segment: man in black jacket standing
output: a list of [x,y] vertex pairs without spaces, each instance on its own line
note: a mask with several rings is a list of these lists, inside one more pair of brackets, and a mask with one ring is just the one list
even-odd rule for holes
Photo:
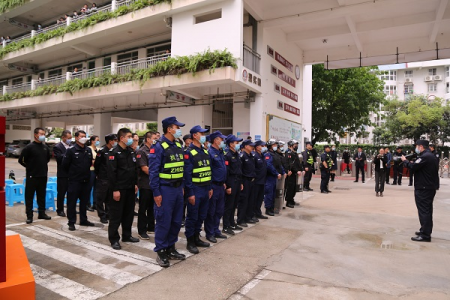
[[376,197],[383,197],[384,188],[385,184],[385,180],[387,164],[388,159],[386,153],[385,155],[384,150],[382,147],[379,151],[379,153],[375,158],[373,164],[374,162],[375,168],[375,187]]
[[68,174],[64,168],[62,168],[62,164],[63,158],[68,148],[69,149],[72,137],[70,130],[64,130],[61,137],[61,141],[54,146],[53,151],[54,156],[57,162],[57,207],[56,211],[58,216],[65,217],[67,216],[64,212],[64,199],[68,189]]
[[358,182],[359,178],[359,173],[361,170],[362,176],[362,183],[366,182],[365,181],[365,172],[364,168],[365,166],[366,156],[364,152],[362,151],[362,147],[358,147],[358,152],[355,154],[353,160],[354,158],[356,169],[356,180],[353,182]]
[[80,226],[96,226],[87,219],[86,209],[90,196],[90,168],[92,164],[92,150],[84,144],[89,140],[84,131],[79,130],[75,134],[76,144],[67,150],[63,159],[62,166],[68,174],[68,182],[69,180],[67,195],[67,210],[68,226],[70,231],[75,231],[76,215],[76,205],[78,198],[80,201],[79,207],[80,215]]
[[27,218],[26,223],[29,224],[33,222],[33,202],[34,194],[36,193],[38,208],[38,219],[50,220],[52,218],[45,214],[45,208],[46,188],[48,172],[48,163],[50,159],[50,152],[49,148],[45,143],[45,130],[42,128],[36,128],[34,131],[34,141],[26,146],[23,150],[18,160],[19,163],[26,168],[26,179],[25,196],[26,212]]
[[416,232],[416,236],[410,239],[417,242],[431,242],[431,236],[433,225],[433,203],[436,191],[439,187],[439,183],[438,168],[436,162],[436,158],[428,148],[429,142],[425,140],[418,140],[416,143],[416,153],[421,153],[415,162],[410,162],[403,156],[400,158],[405,166],[410,169],[414,170],[414,176],[415,200],[418,211],[419,219],[421,226],[420,230]]
[[402,150],[402,149],[401,145],[396,148],[396,152],[394,152],[393,157],[394,164],[393,167],[393,184],[391,185],[401,185],[402,177],[402,173],[404,165],[402,164],[401,157],[405,155],[405,154]]
[[290,208],[294,208],[295,204],[294,198],[296,194],[297,176],[300,176],[303,170],[303,166],[300,162],[297,152],[299,144],[299,142],[293,139],[288,142],[288,149],[285,154],[285,157],[287,170],[284,170],[287,172],[286,183],[286,206]]

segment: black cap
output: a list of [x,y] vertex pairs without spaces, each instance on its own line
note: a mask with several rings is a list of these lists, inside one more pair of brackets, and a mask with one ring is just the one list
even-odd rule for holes
[[416,145],[421,145],[425,147],[428,147],[429,145],[429,141],[427,140],[417,140],[416,143]]
[[231,134],[227,136],[226,140],[226,144],[228,145],[233,142],[240,142],[243,140],[238,138],[235,135]]
[[220,131],[216,131],[214,132],[209,135],[211,142],[212,142],[218,137],[222,138],[224,141],[227,137],[223,135]]
[[205,129],[200,126],[201,125],[197,125],[193,127],[192,127],[190,131],[191,134],[194,134],[200,132],[200,133],[204,133],[209,131],[209,129]]
[[242,142],[242,147],[244,147],[248,145],[254,147],[255,147],[255,143],[251,142],[253,141],[249,139],[246,140]]
[[184,127],[185,125],[185,124],[178,121],[177,121],[176,117],[172,116],[173,117],[169,117],[162,120],[162,123],[163,127],[169,127],[171,125],[176,125],[180,127]]
[[266,144],[264,141],[260,140],[259,140],[255,142],[255,147],[258,146],[265,146]]

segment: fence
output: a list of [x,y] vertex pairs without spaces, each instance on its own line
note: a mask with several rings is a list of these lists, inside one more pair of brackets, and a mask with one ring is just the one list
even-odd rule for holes
[[243,49],[243,63],[244,67],[245,67],[259,74],[260,74],[260,67],[261,55],[259,54],[251,48],[244,44]]

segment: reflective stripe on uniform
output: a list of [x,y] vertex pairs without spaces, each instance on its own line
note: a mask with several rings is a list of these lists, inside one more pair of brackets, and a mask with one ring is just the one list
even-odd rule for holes
[[203,178],[192,178],[192,182],[197,183],[206,182],[211,181],[211,177],[205,177]]
[[184,166],[184,162],[182,161],[180,162],[168,163],[164,164],[164,168],[169,168],[182,167]]
[[202,167],[204,168],[199,168],[193,169],[193,173],[197,173],[211,171],[211,168],[209,167]]
[[165,179],[176,179],[183,178],[183,173],[175,174],[166,174],[160,173],[159,176],[160,178]]

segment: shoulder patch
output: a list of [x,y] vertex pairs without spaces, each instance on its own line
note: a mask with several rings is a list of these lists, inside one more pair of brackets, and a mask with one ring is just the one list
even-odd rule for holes
[[416,163],[420,163],[421,162],[421,158],[419,158],[414,162]]
[[115,158],[112,154],[110,157],[109,155],[109,160],[114,160]]
[[185,154],[184,157],[184,159],[189,159],[189,155],[187,154]]
[[265,159],[268,160],[271,158],[269,156],[265,156]]
[[153,148],[149,150],[151,151],[148,153],[153,154],[155,153],[155,149]]
[[137,158],[141,158],[141,154],[137,154],[136,158],[137,156]]
[[229,164],[229,162],[227,161],[225,161],[225,165],[228,166]]

